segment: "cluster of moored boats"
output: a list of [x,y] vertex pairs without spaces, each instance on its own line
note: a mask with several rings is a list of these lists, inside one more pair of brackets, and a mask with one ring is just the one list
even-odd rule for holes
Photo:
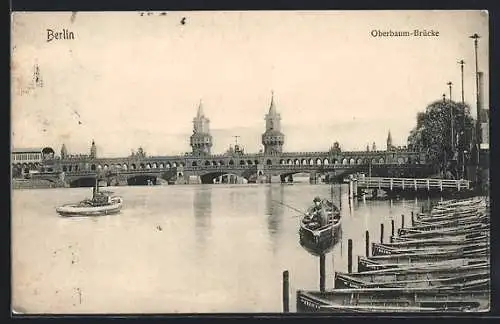
[[353,273],[336,272],[334,276],[334,289],[325,292],[305,291],[297,291],[297,312],[423,312],[464,311],[480,312],[490,310],[490,225],[489,202],[484,196],[470,199],[439,202],[429,213],[419,213],[413,222],[412,227],[399,229],[391,238],[390,243],[372,243],[372,256],[358,257],[358,272]]

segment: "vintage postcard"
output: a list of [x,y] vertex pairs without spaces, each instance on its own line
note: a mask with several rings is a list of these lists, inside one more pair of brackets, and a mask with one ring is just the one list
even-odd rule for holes
[[374,312],[488,312],[490,308],[489,114],[488,11],[138,11],[134,12],[14,12],[11,16],[11,54],[12,311],[17,314],[231,313]]

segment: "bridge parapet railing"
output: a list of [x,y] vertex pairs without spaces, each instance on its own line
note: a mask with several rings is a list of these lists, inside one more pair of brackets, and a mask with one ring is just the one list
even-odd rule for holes
[[458,180],[446,179],[424,178],[393,178],[371,177],[363,177],[358,180],[358,185],[373,188],[389,188],[392,190],[393,188],[412,189],[422,189],[424,188],[428,190],[432,188],[438,188],[442,190],[446,188],[450,188],[459,190],[464,189],[470,189],[470,181],[462,179]]

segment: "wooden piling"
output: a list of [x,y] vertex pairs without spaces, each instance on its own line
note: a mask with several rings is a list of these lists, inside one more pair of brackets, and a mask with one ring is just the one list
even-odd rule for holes
[[366,230],[365,235],[365,253],[366,257],[369,257],[370,248],[369,233],[369,232],[370,231]]
[[321,254],[320,257],[320,292],[324,292],[325,290],[325,277],[326,279],[325,272],[326,272],[325,269],[326,268],[325,261],[325,254]]
[[284,270],[286,271],[283,271],[283,311],[284,313],[288,313],[289,311],[289,274],[288,270]]
[[392,238],[395,234],[395,221],[393,220],[391,220],[391,236]]
[[380,225],[380,243],[383,244],[384,234],[384,225],[382,222]]
[[339,209],[342,210],[342,182],[339,186]]
[[348,273],[352,273],[352,239],[348,239]]
[[414,213],[415,212],[411,211],[411,225],[413,228],[414,224]]
[[401,216],[401,228],[404,228],[405,221],[405,217],[403,213]]

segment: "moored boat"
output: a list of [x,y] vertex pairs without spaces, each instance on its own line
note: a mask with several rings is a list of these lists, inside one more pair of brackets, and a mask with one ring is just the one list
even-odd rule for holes
[[463,274],[453,275],[449,273],[439,276],[430,276],[430,274],[425,272],[417,275],[413,274],[410,276],[400,275],[390,276],[381,280],[374,280],[374,276],[370,275],[362,278],[356,277],[351,274],[335,273],[335,288],[406,288],[435,288],[460,290],[471,289],[470,285],[475,288],[486,288],[489,286],[490,274],[489,268],[477,271],[469,270]]
[[300,290],[297,293],[297,312],[335,312],[339,311],[352,312],[446,312],[466,311],[475,312],[484,312],[489,310],[490,306],[490,293],[486,290],[459,291],[425,288],[421,289],[395,288],[368,288],[364,289],[335,289],[325,292],[304,291]]
[[369,257],[358,256],[358,272],[387,268],[382,265],[390,265],[390,267],[403,267],[413,265],[431,264],[441,262],[449,262],[454,259],[475,258],[480,257],[484,257],[485,261],[489,256],[489,247],[484,247],[471,250],[461,250],[419,253],[405,253],[390,255],[381,255]]
[[446,245],[433,245],[421,246],[417,245],[401,246],[397,247],[384,244],[372,243],[372,255],[375,256],[383,255],[406,254],[428,253],[443,252],[469,251],[474,250],[485,247],[489,247],[489,241],[487,241],[486,237],[475,241],[473,240],[468,242],[458,243]]

